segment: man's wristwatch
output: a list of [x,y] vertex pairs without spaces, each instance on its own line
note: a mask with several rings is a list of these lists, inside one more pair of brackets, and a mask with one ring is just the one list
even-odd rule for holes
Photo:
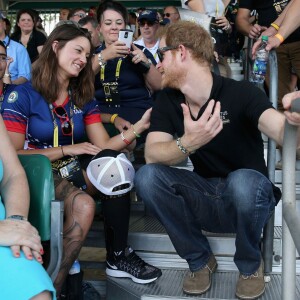
[[103,67],[107,64],[106,60],[105,62],[102,56],[102,52],[101,51],[98,55],[98,61],[100,66]]
[[22,220],[27,221],[27,218],[23,216],[19,215],[12,215],[8,217],[5,219],[9,219]]

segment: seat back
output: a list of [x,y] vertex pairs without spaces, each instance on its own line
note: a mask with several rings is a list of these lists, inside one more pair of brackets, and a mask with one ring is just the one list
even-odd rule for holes
[[65,202],[55,199],[55,190],[51,162],[46,156],[38,154],[31,154],[27,155],[19,155],[19,159],[26,173],[29,185],[30,193],[30,200],[29,221],[39,232],[42,241],[50,241],[50,258],[47,271],[53,282],[54,282],[59,271],[62,258],[63,246],[63,225],[64,203]]
[[30,193],[30,203],[29,220],[32,225],[37,229],[41,237],[41,240],[44,241],[50,240],[51,232],[50,222],[51,214],[51,201],[55,199],[55,193],[53,179],[52,169],[50,161],[46,156],[38,154],[31,154],[29,155],[19,155],[19,159],[26,173],[29,185]]

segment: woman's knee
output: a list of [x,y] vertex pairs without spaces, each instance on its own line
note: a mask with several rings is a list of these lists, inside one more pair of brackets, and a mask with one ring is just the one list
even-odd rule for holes
[[65,214],[68,219],[68,215],[72,215],[72,217],[76,216],[82,218],[84,218],[93,219],[95,211],[95,207],[96,207],[94,199],[89,195],[86,193],[79,190],[77,191],[72,193],[69,198],[64,201],[66,201],[65,206]]
[[74,209],[78,211],[87,215],[94,215],[95,209],[95,202],[93,198],[89,195],[83,192],[81,192],[74,196]]

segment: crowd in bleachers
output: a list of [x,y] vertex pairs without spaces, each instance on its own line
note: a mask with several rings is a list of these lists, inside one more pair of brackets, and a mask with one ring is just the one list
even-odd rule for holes
[[[13,28],[4,14],[0,12],[0,68],[1,112],[8,134],[17,153],[26,154],[30,153],[46,155],[53,164],[56,192],[56,197],[65,201],[64,238],[64,253],[60,270],[54,284],[59,299],[65,299],[67,291],[66,282],[70,268],[78,256],[92,222],[95,209],[93,197],[101,195],[104,220],[107,256],[107,275],[117,277],[128,277],[138,283],[146,283],[154,281],[162,275],[159,269],[143,261],[127,243],[127,239],[130,210],[130,197],[127,182],[108,192],[97,179],[91,179],[87,172],[91,162],[105,158],[113,160],[120,159],[120,151],[126,153],[128,162],[134,160],[134,148],[143,149],[149,129],[153,133],[158,127],[150,127],[151,110],[159,96],[162,87],[181,88],[182,80],[181,74],[172,70],[177,77],[162,68],[164,58],[168,56],[170,50],[177,50],[176,42],[185,41],[181,62],[177,56],[176,64],[186,72],[184,65],[186,57],[192,70],[194,56],[189,54],[190,48],[197,47],[194,39],[190,44],[181,35],[169,37],[169,28],[180,28],[180,24],[189,28],[181,19],[189,20],[189,11],[193,22],[201,24],[205,19],[209,22],[207,28],[210,40],[206,40],[208,46],[202,54],[204,58],[197,58],[196,63],[206,63],[202,76],[208,79],[213,60],[218,64],[223,76],[231,77],[230,62],[241,62],[247,39],[257,39],[256,48],[262,34],[270,37],[270,48],[276,47],[279,70],[278,86],[279,92],[278,103],[282,111],[282,96],[298,89],[300,74],[300,30],[297,25],[290,33],[285,16],[289,7],[297,1],[283,1],[275,7],[267,2],[263,4],[248,0],[218,0],[214,1],[191,0],[182,2],[182,7],[168,6],[162,9],[143,7],[130,11],[117,1],[100,1],[99,7],[60,8],[59,21],[51,32],[45,32],[41,15],[36,10],[24,9],[17,12]],[[175,143],[172,135],[166,137],[157,136],[163,140],[171,138],[175,148],[187,156],[197,150],[183,146],[179,137]],[[259,260],[252,268],[244,268],[246,277],[261,271],[263,267]],[[194,121],[201,116],[196,106],[185,107],[185,114],[189,110]],[[151,119],[156,125],[166,111],[162,105]],[[119,37],[119,33],[125,30],[127,37],[132,35],[132,43],[128,46]],[[24,243],[22,248],[28,259],[33,259],[27,247],[37,251],[31,245]],[[24,214],[24,223],[28,213],[27,209],[8,212],[12,215]],[[211,254],[204,263],[216,267],[214,258]],[[193,290],[193,283],[188,282],[187,293],[196,294]],[[157,157],[153,150],[146,149],[148,157]],[[211,111],[210,118],[219,113],[217,105],[216,111]],[[53,287],[47,283],[45,290],[52,291]],[[36,259],[41,262],[41,256],[33,252]],[[140,191],[148,185],[140,182]],[[265,88],[267,92],[269,76],[267,76]],[[221,82],[221,78],[213,77],[216,82]],[[266,104],[260,113],[271,106]],[[31,297],[42,291],[33,291]],[[169,126],[164,128],[168,132],[172,132]],[[178,101],[183,100],[177,93]],[[2,133],[3,125],[1,120],[0,127]],[[183,9],[187,17],[183,18]],[[4,175],[6,170],[4,160]],[[48,292],[45,297],[50,298]]]

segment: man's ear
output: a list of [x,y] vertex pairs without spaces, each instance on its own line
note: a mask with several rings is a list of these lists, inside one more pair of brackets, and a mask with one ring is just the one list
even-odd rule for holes
[[179,45],[178,48],[180,52],[181,58],[184,59],[186,58],[187,54],[187,50],[185,46],[183,45]]
[[52,48],[55,54],[56,53],[57,55],[58,45],[58,41],[54,41],[52,44]]

